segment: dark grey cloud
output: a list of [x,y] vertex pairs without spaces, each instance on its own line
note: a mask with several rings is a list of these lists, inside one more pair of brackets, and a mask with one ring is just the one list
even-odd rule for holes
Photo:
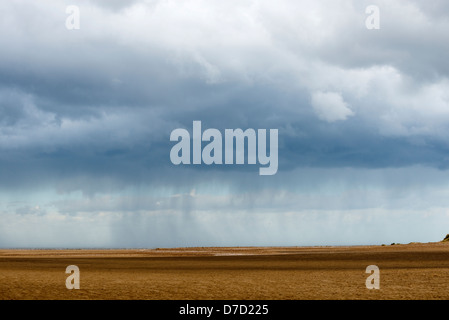
[[[346,190],[352,181],[346,169],[373,171],[407,170],[410,175],[419,168],[428,167],[432,179],[425,180],[427,186],[441,185],[436,176],[445,174],[448,167],[449,73],[446,57],[448,50],[449,16],[446,1],[359,1],[235,2],[231,3],[190,1],[183,3],[160,1],[80,1],[81,30],[66,30],[65,25],[67,2],[51,1],[44,4],[25,0],[0,3],[0,189],[5,198],[22,192],[28,200],[15,208],[2,207],[11,216],[27,217],[29,225],[35,219],[49,219],[50,225],[68,229],[56,217],[69,220],[68,225],[83,225],[75,219],[80,212],[88,212],[103,231],[100,243],[86,233],[86,238],[98,244],[111,243],[129,245],[167,244],[165,234],[180,234],[169,245],[191,240],[192,246],[213,237],[214,232],[205,227],[207,219],[213,219],[216,227],[229,224],[227,215],[233,211],[250,213],[241,217],[241,233],[251,224],[252,214],[266,210],[288,213],[317,208],[324,211],[380,209],[367,200],[374,184],[377,202],[397,210],[407,202],[384,195],[394,184],[394,195],[408,181],[401,175],[383,184],[370,174],[356,182],[366,193],[350,190],[346,194],[326,195],[323,174],[327,169]],[[170,161],[170,132],[178,127],[192,130],[193,120],[201,120],[204,128],[279,129],[279,171],[275,177],[258,177],[258,166],[173,166]],[[219,199],[197,201],[190,193],[205,184],[216,185],[216,194],[231,189],[239,193]],[[381,30],[367,30],[365,8],[372,4],[380,6]],[[263,218],[256,229],[260,232],[269,225],[276,235],[286,225],[272,218]],[[166,194],[137,196],[135,189],[162,188]],[[47,190],[44,203],[37,203],[32,195],[41,190]],[[112,215],[105,227],[97,218],[103,211]],[[265,243],[257,232],[248,235],[244,242],[252,244],[251,236]],[[223,220],[207,217],[213,210],[221,212]],[[133,196],[107,199],[108,195],[127,193]],[[426,211],[431,206],[424,200],[416,205]],[[445,207],[444,194],[434,199]],[[309,191],[310,195],[296,194],[296,188]],[[416,194],[411,187],[401,199]],[[287,235],[278,243],[296,240]],[[111,218],[128,211],[129,217]],[[146,229],[152,232],[148,239],[143,236]],[[8,237],[1,237],[0,242],[9,244]],[[15,223],[3,217],[6,226]],[[72,245],[84,243],[81,238]]]

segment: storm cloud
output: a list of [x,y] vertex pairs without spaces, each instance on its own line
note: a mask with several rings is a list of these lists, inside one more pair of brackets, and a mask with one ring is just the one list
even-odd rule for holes
[[[17,1],[0,3],[0,246],[136,247],[199,245],[280,245],[365,243],[439,240],[448,224],[449,108],[449,4],[442,0],[357,1],[353,0],[291,1],[87,1]],[[170,161],[170,132],[178,127],[191,131],[193,121],[201,120],[204,128],[279,129],[279,172],[273,177],[258,177],[258,166],[174,166]],[[378,5],[380,12],[380,30],[368,30],[365,25],[367,5]],[[80,30],[68,30],[65,23],[69,4],[80,8]]]

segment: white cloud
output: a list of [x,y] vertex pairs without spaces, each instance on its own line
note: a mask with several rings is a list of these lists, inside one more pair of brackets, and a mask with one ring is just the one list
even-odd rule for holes
[[347,103],[343,99],[339,93],[331,92],[321,92],[320,91],[312,93],[312,105],[316,114],[321,120],[329,122],[334,122],[338,121],[345,120],[350,116],[354,115],[353,111],[349,108]]

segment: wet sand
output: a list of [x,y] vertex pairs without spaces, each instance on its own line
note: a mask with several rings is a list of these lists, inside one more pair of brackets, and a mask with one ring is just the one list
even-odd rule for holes
[[[0,249],[0,299],[163,299],[223,299],[227,300],[266,299],[272,300],[337,299],[449,299],[449,243],[430,243],[426,244],[408,244],[389,246],[321,247],[226,248],[133,249],[129,250],[28,250]],[[80,270],[80,290],[68,290],[65,285],[67,275],[64,270],[70,265],[77,265]],[[370,275],[365,272],[367,265],[377,265],[380,270],[380,290],[368,290],[365,285],[366,278]]]

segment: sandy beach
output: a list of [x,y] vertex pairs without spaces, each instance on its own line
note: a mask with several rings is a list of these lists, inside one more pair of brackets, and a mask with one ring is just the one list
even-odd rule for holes
[[[0,299],[155,299],[159,300],[182,299],[272,299],[276,300],[333,299],[449,299],[449,243],[437,243],[419,244],[409,244],[378,246],[320,247],[190,248],[165,249],[75,250],[28,250],[0,249]],[[65,283],[69,275],[64,272],[68,265],[77,265],[80,270],[80,290],[67,290]],[[380,290],[370,290],[366,288],[365,281],[369,275],[365,272],[368,265],[377,265],[380,270]]]

